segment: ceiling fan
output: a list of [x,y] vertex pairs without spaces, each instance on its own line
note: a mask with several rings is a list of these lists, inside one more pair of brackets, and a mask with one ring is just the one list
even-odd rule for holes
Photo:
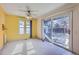
[[32,19],[33,15],[37,15],[32,12],[36,12],[36,10],[32,10],[28,5],[27,7],[26,5],[25,10],[21,10],[19,11],[25,12],[25,13],[28,19],[30,16]]

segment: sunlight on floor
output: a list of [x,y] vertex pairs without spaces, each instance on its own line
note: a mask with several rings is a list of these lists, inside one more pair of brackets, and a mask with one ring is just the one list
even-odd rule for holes
[[27,49],[27,53],[28,55],[33,54],[36,52],[33,46],[32,42],[28,42],[26,43]]
[[23,48],[22,50],[23,44],[24,43],[21,43],[16,45],[14,50],[13,50],[12,54],[14,54],[22,52]]

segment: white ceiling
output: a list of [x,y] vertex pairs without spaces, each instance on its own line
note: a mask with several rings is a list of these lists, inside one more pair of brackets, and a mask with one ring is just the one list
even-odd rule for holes
[[46,13],[47,13],[52,10],[54,10],[62,6],[63,5],[65,4],[63,3],[6,3],[8,4],[3,4],[3,7],[6,12],[13,15],[23,16],[26,17],[26,16],[25,12],[19,11],[21,10],[25,10],[25,7],[28,6],[30,7],[30,9],[37,11],[32,13],[36,15],[31,15],[34,17],[39,17],[45,14]]

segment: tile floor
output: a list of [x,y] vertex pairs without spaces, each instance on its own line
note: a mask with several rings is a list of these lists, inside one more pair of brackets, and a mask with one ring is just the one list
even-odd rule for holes
[[0,54],[3,55],[74,55],[72,53],[64,49],[53,44],[46,41],[43,42],[42,40],[34,39],[27,39],[29,40],[24,40],[14,41],[6,44],[2,50],[1,50]]

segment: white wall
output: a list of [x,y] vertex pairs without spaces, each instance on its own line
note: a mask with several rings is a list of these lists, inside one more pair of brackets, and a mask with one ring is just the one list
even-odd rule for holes
[[79,53],[79,6],[78,6],[74,8],[73,13],[73,51],[77,53],[78,55]]

